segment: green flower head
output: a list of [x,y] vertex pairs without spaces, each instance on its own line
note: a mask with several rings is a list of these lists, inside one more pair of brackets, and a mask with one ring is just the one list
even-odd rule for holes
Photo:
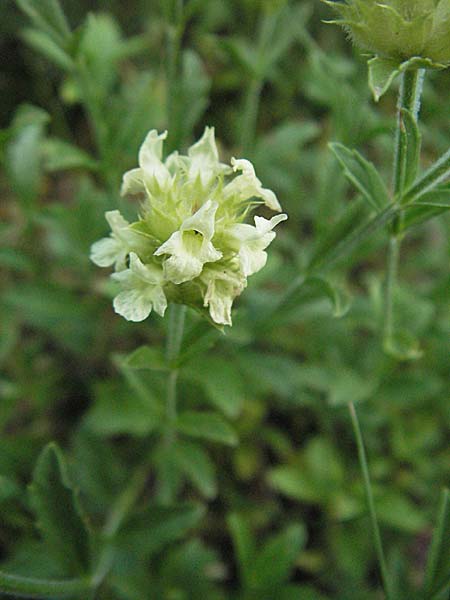
[[343,25],[350,35],[355,44],[363,49],[381,57],[403,62],[415,57],[422,58],[434,66],[448,66],[450,62],[450,0],[346,0],[339,2],[328,0],[322,0],[339,12],[341,18],[333,22]]
[[232,159],[230,166],[220,162],[214,136],[214,129],[206,127],[204,134],[188,151],[187,156],[174,153],[163,160],[163,143],[167,133],[159,134],[154,130],[149,132],[139,152],[139,167],[124,174],[121,194],[138,194],[143,198],[139,220],[130,224],[116,211],[106,212],[106,218],[111,228],[111,235],[94,243],[91,249],[91,260],[100,267],[114,266],[116,272],[111,276],[121,287],[113,303],[116,312],[131,321],[141,321],[148,317],[152,310],[163,316],[168,302],[184,303],[200,310],[208,310],[210,318],[219,325],[231,325],[231,310],[234,299],[246,288],[248,277],[263,268],[267,259],[266,249],[275,237],[274,227],[288,216],[280,214],[269,220],[258,216],[254,217],[254,225],[245,223],[246,216],[259,205],[266,205],[269,209],[280,212],[281,208],[275,194],[262,186],[251,163],[244,159]]

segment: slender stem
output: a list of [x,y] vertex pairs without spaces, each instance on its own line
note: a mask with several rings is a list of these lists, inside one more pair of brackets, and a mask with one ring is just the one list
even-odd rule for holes
[[360,425],[354,404],[351,401],[348,406],[356,441],[360,466],[363,477],[365,490],[370,516],[374,541],[385,594],[388,600],[392,598],[391,585],[386,562],[375,506],[372,487],[369,472],[366,453],[363,441]]
[[0,571],[0,592],[7,594],[13,594],[17,597],[36,598],[51,598],[57,600],[64,598],[74,598],[72,597],[88,594],[92,588],[92,581],[88,578],[82,578],[62,580],[56,580],[26,577],[8,574]]
[[[402,117],[401,110],[406,109],[410,111],[413,117],[417,121],[419,116],[421,95],[423,87],[424,73],[423,68],[404,72],[402,76],[397,108],[397,124],[395,137],[394,158],[394,195],[401,203],[407,166],[407,153],[402,131]],[[403,225],[403,215],[401,211],[393,220],[387,256],[387,267],[385,287],[383,336],[385,345],[393,336],[395,323],[394,304],[394,295],[398,274],[398,269],[400,254],[401,236]]]
[[251,155],[254,145],[256,134],[257,121],[260,103],[260,97],[265,78],[265,59],[266,49],[273,35],[274,28],[276,24],[278,16],[278,12],[265,12],[261,17],[258,34],[257,44],[258,66],[252,78],[251,78],[244,97],[240,139],[242,151],[245,155]]
[[384,339],[385,343],[392,338],[394,330],[394,305],[393,300],[394,294],[394,290],[398,275],[400,240],[396,235],[392,235],[389,240],[387,262],[387,269],[385,286],[384,313]]
[[417,121],[419,116],[421,95],[423,87],[424,73],[423,69],[405,71],[402,75],[397,107],[397,124],[395,137],[394,160],[394,191],[396,195],[401,193],[403,189],[405,172],[405,147],[402,141],[402,120],[401,109],[405,108],[410,111],[415,121]]
[[[166,402],[166,420],[165,429],[163,437],[163,451],[164,461],[170,462],[170,452],[176,437],[177,405],[177,384],[179,372],[179,368],[177,364],[177,360],[179,356],[184,329],[186,306],[172,303],[169,307],[169,321],[166,345],[166,358],[170,369],[167,383]],[[173,490],[168,475],[167,469],[162,469],[160,476],[159,497],[162,503],[168,505],[173,502]]]
[[246,92],[244,103],[243,113],[241,127],[241,145],[243,154],[247,155],[252,152],[256,133],[257,118],[259,110],[260,98],[263,82],[258,76],[252,79]]
[[182,145],[182,116],[179,105],[180,97],[179,91],[180,87],[181,71],[180,61],[181,55],[181,43],[183,32],[183,6],[181,1],[177,0],[174,9],[174,14],[170,15],[170,21],[168,24],[166,39],[166,71],[167,93],[167,125],[170,131],[170,136],[166,144],[169,153]]

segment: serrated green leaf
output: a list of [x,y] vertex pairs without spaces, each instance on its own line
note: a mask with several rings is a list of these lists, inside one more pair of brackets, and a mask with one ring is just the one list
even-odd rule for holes
[[438,594],[443,593],[450,585],[450,546],[449,542],[450,538],[450,491],[446,488],[442,493],[438,518],[431,545],[428,556],[424,586],[424,598],[429,598],[438,600]]
[[213,441],[233,446],[237,444],[238,440],[237,436],[234,430],[219,414],[211,412],[201,412],[187,411],[180,414],[177,420],[177,428],[179,432],[191,437],[207,439]]
[[205,450],[199,445],[193,442],[186,440],[176,440],[173,450],[177,464],[186,477],[199,491],[204,496],[209,499],[214,498],[217,494],[217,483],[214,465]]
[[64,574],[73,576],[89,572],[91,558],[90,553],[90,537],[86,522],[86,518],[82,512],[78,498],[68,479],[67,470],[63,455],[56,445],[52,443],[45,447],[40,456],[34,471],[32,482],[29,487],[30,502],[37,519],[37,525],[46,544],[55,561],[65,570]]
[[389,202],[389,194],[383,180],[373,164],[365,159],[355,150],[351,150],[339,143],[330,143],[330,148],[335,155],[341,166],[347,179],[351,182],[375,210],[379,211],[386,207]]
[[379,57],[374,57],[368,61],[368,66],[369,86],[376,102],[386,93],[396,76],[400,73],[398,62],[392,59],[388,59]]

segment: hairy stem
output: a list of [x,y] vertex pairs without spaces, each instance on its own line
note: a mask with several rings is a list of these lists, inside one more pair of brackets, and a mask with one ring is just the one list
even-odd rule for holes
[[366,453],[364,445],[359,421],[354,404],[351,401],[348,405],[358,451],[358,457],[363,478],[365,491],[368,505],[374,542],[384,589],[387,600],[393,598],[391,589],[391,585],[386,562],[375,506],[372,487],[369,472]]
[[[423,85],[424,75],[424,69],[417,69],[403,72],[397,106],[397,124],[395,137],[394,158],[394,193],[401,205],[406,169],[406,147],[402,140],[402,118],[401,109],[408,109],[417,123],[420,109],[420,102]],[[394,296],[398,273],[403,219],[403,214],[401,213],[393,220],[387,256],[387,268],[385,286],[384,313],[383,338],[385,347],[391,339],[394,333],[395,317],[394,308]]]

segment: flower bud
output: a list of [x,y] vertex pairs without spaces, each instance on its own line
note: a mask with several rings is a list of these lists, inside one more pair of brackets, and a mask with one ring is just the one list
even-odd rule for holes
[[430,66],[448,66],[450,62],[450,0],[346,0],[339,2],[322,0],[339,13],[341,18],[333,22],[342,25],[348,32],[354,43],[363,49],[381,57],[403,62],[415,57],[429,61]]
[[111,277],[121,286],[113,304],[116,312],[131,321],[141,321],[148,317],[152,310],[163,316],[169,302],[185,304],[202,311],[208,310],[210,320],[219,325],[231,325],[231,310],[234,299],[246,288],[248,277],[263,268],[267,259],[266,249],[275,236],[274,227],[288,217],[282,213],[269,220],[256,216],[253,225],[244,223],[246,216],[260,203],[279,213],[281,208],[274,193],[262,186],[251,163],[244,159],[231,159],[232,167],[219,162],[213,129],[207,127],[201,139],[189,148],[187,156],[175,152],[162,161],[163,142],[167,134],[150,131],[139,151],[139,167],[124,174],[121,194],[140,194],[143,198],[140,220],[130,224],[116,211],[106,212],[106,218],[111,228],[111,235],[98,241],[91,247],[91,260],[100,267],[114,266],[115,272]]

